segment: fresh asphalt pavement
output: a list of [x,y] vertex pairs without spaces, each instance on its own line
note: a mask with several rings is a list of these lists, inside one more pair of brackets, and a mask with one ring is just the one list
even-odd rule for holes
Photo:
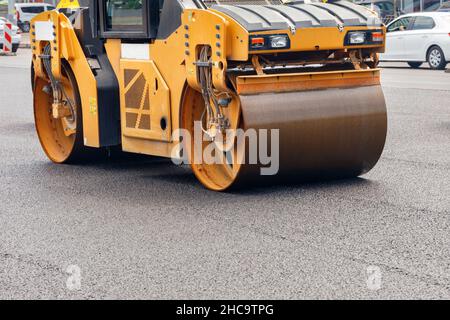
[[296,299],[315,298],[450,298],[450,74],[425,68],[414,70],[403,64],[383,64],[382,79],[388,109],[389,129],[386,147],[380,162],[372,171],[360,178],[335,182],[282,185],[223,193],[208,192],[197,182],[188,168],[173,165],[170,160],[150,158],[143,160],[109,161],[81,166],[55,165],[49,162],[42,152],[34,130],[29,74],[29,50],[22,49],[16,57],[0,57],[0,298],[187,298]]

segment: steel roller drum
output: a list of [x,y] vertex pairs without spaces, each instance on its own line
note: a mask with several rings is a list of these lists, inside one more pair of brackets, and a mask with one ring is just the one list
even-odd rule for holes
[[[365,173],[373,168],[382,154],[387,134],[387,118],[385,101],[379,81],[378,84],[285,92],[246,94],[240,94],[243,129],[279,129],[279,173],[273,176],[260,176],[261,165],[242,164],[234,182],[238,184],[253,181],[292,180],[355,177]],[[245,158],[248,159],[248,147]]]

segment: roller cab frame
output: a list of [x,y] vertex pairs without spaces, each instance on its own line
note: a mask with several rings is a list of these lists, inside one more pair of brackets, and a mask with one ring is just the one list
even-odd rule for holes
[[[239,160],[249,152],[235,143],[223,148],[222,163],[207,164],[190,162],[195,175],[209,189],[222,190],[251,181],[311,177],[339,177],[356,176],[366,172],[375,165],[384,147],[387,125],[385,104],[380,85],[380,71],[377,67],[379,53],[384,51],[385,27],[374,13],[365,8],[346,1],[311,2],[297,1],[264,1],[251,5],[236,1],[168,0],[129,1],[94,0],[80,2],[80,7],[66,6],[62,3],[57,10],[40,14],[31,21],[31,33],[33,68],[34,105],[38,135],[44,150],[51,160],[58,163],[71,162],[88,157],[96,151],[119,145],[122,151],[174,158],[186,156],[175,152],[180,145],[180,128],[194,133],[194,123],[201,122],[203,131],[213,142],[218,135],[225,136],[228,129],[252,129],[279,130],[280,171],[273,177],[263,177],[257,172],[266,165],[261,163],[246,164]],[[185,146],[189,160],[197,146],[193,143]]]

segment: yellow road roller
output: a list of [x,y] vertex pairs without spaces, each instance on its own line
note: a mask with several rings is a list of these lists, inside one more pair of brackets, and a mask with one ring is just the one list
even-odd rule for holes
[[[380,71],[377,67],[379,53],[384,51],[386,29],[374,12],[344,0],[315,1],[257,0],[248,1],[230,0],[109,0],[73,1],[65,0],[56,10],[42,13],[34,18],[31,23],[32,67],[35,124],[42,147],[49,159],[56,163],[76,163],[92,157],[96,151],[117,148],[126,152],[172,158],[188,162],[198,180],[209,189],[220,191],[251,182],[339,178],[360,176],[374,167],[384,148],[387,129],[386,105],[380,84]],[[268,159],[277,163],[274,170],[267,170],[271,165]]]

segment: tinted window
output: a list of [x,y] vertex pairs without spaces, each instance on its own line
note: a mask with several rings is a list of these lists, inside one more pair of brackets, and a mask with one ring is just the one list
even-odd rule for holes
[[380,14],[381,11],[379,6],[378,4],[374,4],[372,7],[372,4],[368,3],[370,4],[363,4],[361,5],[369,9],[370,10],[374,11],[379,14]]
[[445,2],[440,6],[439,11],[448,11],[446,12],[450,11],[450,2]]
[[377,5],[382,9],[386,11],[393,11],[393,5],[389,2],[379,2],[375,4]]
[[433,19],[430,17],[417,16],[415,19],[412,30],[423,30],[430,29],[434,28],[435,24]]
[[424,11],[427,12],[432,12],[437,10],[440,6],[440,2],[435,2],[437,3],[430,4],[430,5],[426,7]]
[[385,4],[384,2],[386,10],[391,11],[393,12],[394,10],[393,4],[389,2],[385,2]]
[[106,29],[109,31],[144,31],[142,0],[116,1],[118,0],[106,0]]
[[53,6],[47,6],[47,10],[50,11],[50,10],[54,10],[56,8]]
[[45,7],[43,6],[32,6],[28,7],[24,6],[20,8],[23,13],[37,14],[41,13],[45,11]]
[[388,28],[388,32],[400,31],[407,30],[411,20],[411,17],[404,17],[406,18],[402,18],[392,23]]

